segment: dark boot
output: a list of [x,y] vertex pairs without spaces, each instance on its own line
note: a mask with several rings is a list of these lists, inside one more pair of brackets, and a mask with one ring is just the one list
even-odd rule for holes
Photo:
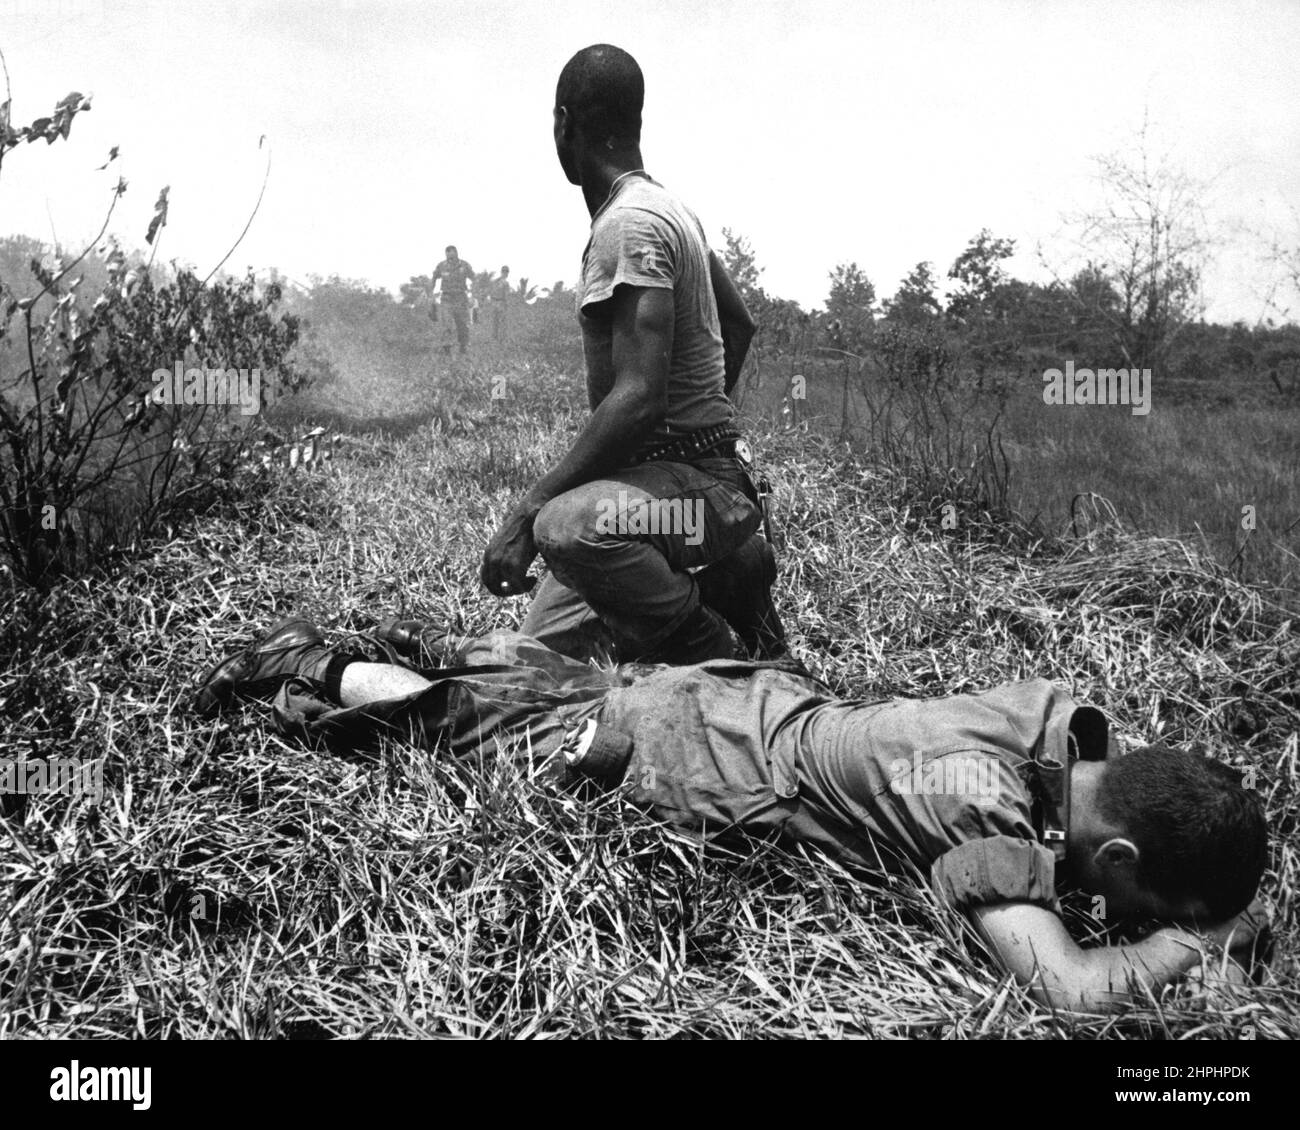
[[680,626],[666,640],[646,651],[629,658],[640,663],[655,663],[675,665],[689,665],[713,659],[729,659],[735,657],[737,644],[734,635],[722,617],[701,602]]
[[201,679],[195,702],[195,712],[204,717],[212,717],[227,708],[238,698],[270,698],[290,678],[301,678],[323,689],[326,668],[333,655],[317,628],[307,620],[289,619],[277,624],[250,648],[221,662]]
[[455,647],[455,639],[445,631],[442,625],[428,621],[392,618],[380,623],[370,634],[384,648],[419,666],[428,668],[440,666],[448,661]]
[[769,541],[756,534],[733,553],[696,574],[702,601],[722,616],[734,631],[749,657],[763,660],[780,658],[788,653],[784,629],[771,595],[771,588],[776,578],[775,554]]

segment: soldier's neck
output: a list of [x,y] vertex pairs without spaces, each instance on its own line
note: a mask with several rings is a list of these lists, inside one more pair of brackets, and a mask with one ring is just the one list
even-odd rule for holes
[[604,154],[593,160],[583,174],[581,182],[583,194],[589,213],[593,217],[607,201],[616,182],[626,184],[627,174],[644,169],[639,146],[609,154]]

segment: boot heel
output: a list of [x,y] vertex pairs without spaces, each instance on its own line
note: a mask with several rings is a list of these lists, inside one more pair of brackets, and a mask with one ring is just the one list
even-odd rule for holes
[[407,658],[412,659],[419,658],[422,650],[421,635],[426,626],[425,622],[416,620],[401,620],[394,618],[383,622],[372,631],[372,637]]

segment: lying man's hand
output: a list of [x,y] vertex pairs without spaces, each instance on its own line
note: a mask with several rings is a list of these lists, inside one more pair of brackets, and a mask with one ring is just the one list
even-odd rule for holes
[[1250,980],[1261,983],[1265,970],[1272,962],[1274,946],[1271,928],[1271,909],[1258,895],[1246,910],[1228,923],[1222,925],[1210,934],[1211,938],[1226,949],[1229,957],[1245,971]]
[[527,574],[528,569],[538,553],[532,531],[536,511],[529,507],[517,506],[507,514],[500,527],[487,546],[481,571],[481,579],[486,588],[496,596],[503,597],[529,592],[536,585],[536,578]]
[[1232,919],[1205,929],[1199,935],[1200,939],[1218,949],[1218,954],[1208,952],[1206,962],[1188,971],[1187,980],[1203,985],[1208,975],[1234,984],[1260,983],[1273,955],[1273,945],[1267,905],[1257,897],[1248,908]]
[[1239,914],[1228,921],[1205,928],[1201,933],[1209,942],[1225,950],[1236,951],[1250,946],[1256,938],[1269,924],[1269,911],[1262,899],[1257,896],[1249,906]]
[[972,908],[972,919],[998,959],[1039,1002],[1054,1008],[1090,1012],[1112,1011],[1135,999],[1140,1001],[1202,965],[1216,947],[1238,948],[1251,945],[1267,923],[1267,910],[1258,898],[1244,912],[1227,922],[1196,929],[1175,925],[1160,928],[1138,942],[1081,949],[1056,915],[1042,906],[1021,902],[996,903]]

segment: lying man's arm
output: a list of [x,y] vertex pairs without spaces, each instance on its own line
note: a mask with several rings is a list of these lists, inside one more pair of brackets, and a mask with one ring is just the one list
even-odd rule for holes
[[1259,899],[1235,919],[1197,933],[1177,926],[1163,927],[1138,943],[1083,949],[1071,938],[1060,918],[1045,908],[1028,903],[1013,902],[977,907],[970,912],[975,924],[999,960],[1040,1003],[1064,1011],[1107,1012],[1159,992],[1162,987],[1201,965],[1207,943],[1228,950],[1248,944],[1267,920]]
[[671,289],[620,285],[607,302],[612,323],[612,388],[600,401],[568,453],[511,510],[487,548],[480,577],[487,588],[497,595],[527,592],[534,583],[526,571],[536,555],[531,526],[542,506],[554,497],[626,464],[629,456],[647,440],[667,412],[668,373],[673,341],[674,307]]
[[756,329],[756,325],[735,285],[715,253],[710,252],[710,273],[718,310],[724,349],[725,392],[730,394],[739,376]]

